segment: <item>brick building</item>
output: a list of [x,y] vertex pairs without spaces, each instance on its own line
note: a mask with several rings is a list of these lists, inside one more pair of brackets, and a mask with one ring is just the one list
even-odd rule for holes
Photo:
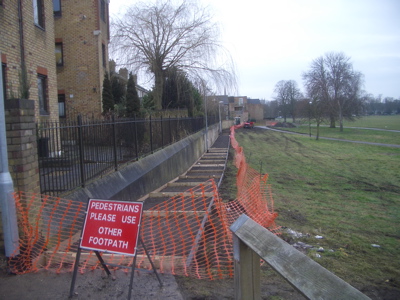
[[71,0],[67,1],[53,0],[54,6],[55,45],[57,72],[58,97],[60,117],[75,120],[78,114],[89,116],[99,117],[102,111],[102,87],[105,72],[109,72],[108,59],[109,29],[108,0]]
[[229,97],[229,110],[231,118],[240,118],[240,121],[243,122],[248,120],[249,116],[247,109],[247,96],[238,96],[236,97]]
[[57,83],[55,61],[49,58],[54,57],[54,39],[53,8],[52,1],[26,0],[0,0],[0,46],[5,95],[6,99],[17,98],[23,97],[19,91],[21,85],[20,82],[23,71],[22,67],[25,63],[27,74],[27,86],[29,86],[29,98],[37,100],[35,107],[35,118],[46,120],[58,120],[57,88]]
[[220,106],[221,111],[221,115],[222,119],[230,119],[235,120],[235,118],[240,118],[240,122],[246,121],[250,119],[260,122],[264,119],[264,106],[259,99],[252,99],[245,96],[238,96],[236,97],[232,96],[223,95],[219,96],[213,96],[218,102],[224,104]]
[[[82,114],[100,115],[102,108],[102,86],[104,74],[108,69],[109,20],[108,13],[109,0],[0,0],[0,56],[4,95],[9,167],[14,184],[15,190],[39,192],[39,182],[36,131],[35,125],[37,122],[58,121],[60,116],[74,118],[78,112]],[[54,147],[49,146],[51,154],[59,153]],[[21,87],[25,87],[25,91],[29,90],[29,96],[21,91]]]
[[264,119],[264,106],[260,100],[258,99],[254,99],[248,98],[247,100],[247,104],[248,118],[260,122]]
[[13,180],[15,190],[30,192],[39,192],[39,179],[37,153],[36,130],[35,125],[37,121],[51,121],[58,120],[57,86],[56,67],[54,56],[54,30],[52,1],[26,0],[0,0],[0,46],[3,81],[3,95],[4,100],[9,170]]

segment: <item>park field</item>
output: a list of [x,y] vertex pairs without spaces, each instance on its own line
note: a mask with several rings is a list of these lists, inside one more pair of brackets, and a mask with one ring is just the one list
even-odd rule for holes
[[[341,133],[337,122],[336,128],[329,128],[329,126],[321,123],[319,136],[325,137],[349,140],[354,140],[368,142],[400,145],[400,133],[395,131],[400,131],[400,115],[391,115],[387,116],[368,116],[357,119],[353,122],[349,121],[344,121],[344,129]],[[308,135],[311,133],[314,138],[317,133],[317,129],[315,124],[311,123],[311,127],[307,119],[303,119],[296,121],[297,127],[295,128],[284,128],[284,130],[301,133]],[[286,120],[289,122],[292,120],[288,119]]]
[[[362,291],[370,291],[374,289],[381,291],[388,291],[393,295],[400,295],[400,148],[361,144],[310,138],[307,134],[296,135],[257,128],[236,130],[236,139],[243,148],[247,161],[251,167],[263,173],[268,173],[274,195],[275,209],[279,215],[276,221],[284,229],[289,228],[304,235],[298,239],[287,234],[286,230],[282,230],[282,237],[289,241],[301,241],[315,247],[306,253],[323,266]],[[368,141],[372,135],[374,140],[389,144],[400,144],[400,133],[394,133],[390,135],[377,131],[363,129],[363,132],[353,131],[347,135],[354,140]],[[362,123],[351,123],[355,127],[381,128],[386,125],[388,129],[399,130],[400,116],[383,116],[374,122],[369,119]],[[227,168],[227,182],[236,176],[235,169],[232,165]],[[234,183],[230,182],[231,189],[223,189],[226,194],[223,198],[234,197]],[[321,246],[324,252],[316,252]],[[324,130],[319,136],[325,136]],[[317,235],[324,238],[316,239]]]

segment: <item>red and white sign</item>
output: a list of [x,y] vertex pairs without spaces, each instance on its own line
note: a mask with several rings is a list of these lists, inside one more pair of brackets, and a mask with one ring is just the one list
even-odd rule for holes
[[137,244],[143,206],[143,202],[130,202],[106,200],[100,200],[90,199],[89,201],[87,214],[85,220],[80,247],[85,249],[115,253],[129,255],[135,255]]

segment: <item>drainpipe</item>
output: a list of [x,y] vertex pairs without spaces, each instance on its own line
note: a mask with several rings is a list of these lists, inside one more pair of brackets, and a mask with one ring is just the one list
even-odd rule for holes
[[21,63],[21,67],[25,65],[24,45],[24,43],[23,26],[22,9],[22,5],[21,0],[19,0],[18,3],[18,13],[19,29],[20,47],[20,53]]
[[[6,257],[11,257],[19,254],[19,241],[17,220],[15,202],[13,195],[14,190],[13,183],[8,167],[8,154],[7,149],[6,128],[4,104],[3,81],[3,75],[1,70],[0,75],[0,197],[3,229],[5,252]],[[0,56],[1,58],[1,51]]]

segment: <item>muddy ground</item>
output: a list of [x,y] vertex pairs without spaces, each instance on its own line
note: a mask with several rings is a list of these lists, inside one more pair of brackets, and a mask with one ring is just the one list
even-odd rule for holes
[[[167,274],[159,274],[163,286],[161,287],[154,273],[135,271],[131,299],[146,300],[154,299],[199,300],[220,300],[234,299],[234,283],[233,279],[211,281]],[[1,260],[0,277],[0,299],[15,300],[23,300],[27,299],[36,300],[43,300],[68,299],[70,294],[72,278],[72,272],[66,272],[57,274],[53,271],[42,270],[38,272],[21,275],[11,275],[7,273],[4,256]],[[127,299],[129,290],[130,274],[123,271],[113,271],[111,276],[107,276],[103,270],[96,270],[78,274],[72,299],[93,299],[100,300]],[[261,291],[262,299],[274,300],[281,299],[306,299],[269,267],[264,265],[261,269]],[[372,299],[380,299],[391,300],[400,299],[400,290],[394,287],[384,286],[378,288],[371,286],[365,287],[356,287]]]
[[[234,288],[233,279],[210,281],[159,273],[163,286],[161,287],[154,273],[137,271],[134,278],[131,299],[194,299],[198,300],[203,299],[213,300],[222,299],[234,299]],[[36,273],[30,273],[22,275],[7,275],[2,268],[0,278],[0,299],[20,300],[29,299],[45,300],[49,299],[68,299],[70,294],[72,278],[72,273],[68,272],[57,274],[52,271],[43,270]],[[130,274],[122,271],[112,272],[112,276],[108,277],[103,270],[88,271],[84,274],[78,274],[72,299],[94,299],[98,300],[127,299],[128,295],[130,278]],[[271,277],[267,278],[267,274],[263,274],[262,299],[304,299],[289,285],[277,278]]]

